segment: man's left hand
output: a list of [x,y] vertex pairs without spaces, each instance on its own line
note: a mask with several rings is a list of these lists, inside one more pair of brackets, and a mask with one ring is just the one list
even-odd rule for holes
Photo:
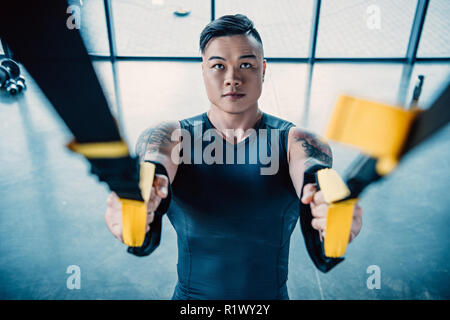
[[[311,222],[313,228],[319,231],[320,236],[322,240],[325,235],[326,229],[327,214],[328,208],[328,204],[324,199],[322,191],[317,191],[316,184],[309,183],[311,184],[306,184],[303,188],[303,195],[301,199],[302,203],[306,205],[309,204],[311,208],[311,212],[313,218]],[[349,239],[349,243],[358,235],[361,229],[362,225],[362,218],[363,210],[357,203],[354,208],[352,225]]]

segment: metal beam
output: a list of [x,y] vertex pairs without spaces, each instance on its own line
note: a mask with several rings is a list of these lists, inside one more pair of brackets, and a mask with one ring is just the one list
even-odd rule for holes
[[429,5],[429,0],[418,0],[414,19],[410,35],[406,56],[409,64],[413,64],[416,60],[416,56],[421,36],[426,15],[427,9]]
[[416,57],[415,62],[450,62],[450,57],[437,57],[431,58],[433,57],[425,58],[420,58]]
[[120,130],[122,134],[123,139],[127,142],[123,120],[123,115],[121,105],[121,100],[119,83],[119,79],[116,61],[117,59],[117,53],[115,39],[115,32],[113,18],[112,6],[110,0],[104,0],[105,15],[107,28],[110,56],[109,58],[111,62],[113,79],[114,88],[115,106],[115,112]]
[[407,58],[315,58],[315,62],[338,63],[374,63],[376,62],[381,63],[403,63],[407,62]]
[[397,97],[397,105],[403,106],[407,107],[407,96],[409,89],[409,85],[411,81],[412,71],[413,73],[414,66],[413,64],[405,63],[404,63],[402,68],[402,72],[398,90]]
[[115,40],[115,33],[113,20],[111,2],[108,0],[104,0],[105,17],[106,19],[107,32],[111,61],[115,61],[115,58],[117,55]]
[[311,30],[310,41],[309,50],[309,54],[308,58],[310,63],[314,63],[315,61],[315,57],[317,41],[318,30],[320,14],[321,2],[321,0],[316,0],[314,4],[313,15],[312,25]]
[[[407,63],[408,61],[406,57],[404,58],[315,58],[315,63]],[[202,62],[201,57],[183,56],[178,57],[162,56],[116,56],[115,61],[169,61],[192,62]],[[300,58],[278,57],[268,57],[264,58],[269,62],[278,63],[307,63],[311,60],[308,58]],[[450,62],[450,57],[446,58],[434,57],[436,58],[416,58],[416,62]],[[97,61],[109,61],[112,59],[108,56],[96,55],[90,55],[91,59]]]
[[310,104],[311,94],[312,82],[314,67],[314,63],[309,63],[308,66],[308,71],[306,77],[307,77],[305,82],[306,84],[305,96],[304,103],[304,107],[303,112],[301,118],[301,126],[307,128],[308,124],[309,116]]

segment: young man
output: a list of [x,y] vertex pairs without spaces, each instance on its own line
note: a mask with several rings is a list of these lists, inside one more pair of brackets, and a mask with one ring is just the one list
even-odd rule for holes
[[[312,216],[311,226],[323,236],[325,232],[327,205],[314,184],[303,184],[305,170],[315,161],[331,167],[332,156],[330,147],[318,137],[297,127],[292,123],[262,112],[258,106],[266,69],[261,38],[246,15],[222,16],[207,25],[201,34],[202,71],[207,94],[211,104],[208,112],[177,122],[168,122],[147,130],[139,137],[136,150],[142,160],[149,160],[158,164],[161,174],[156,175],[148,209],[148,223],[152,222],[169,193],[171,197],[170,205],[166,202],[163,209],[177,232],[178,244],[178,280],[173,299],[289,299],[286,286],[290,237],[298,219],[301,205],[310,205]],[[113,193],[108,199],[108,208],[105,216],[106,222],[113,235],[120,240],[122,232],[120,201]],[[349,242],[360,232],[362,209],[356,205]],[[129,252],[144,256],[154,250],[146,248],[130,248]],[[146,230],[148,235],[153,227]]]

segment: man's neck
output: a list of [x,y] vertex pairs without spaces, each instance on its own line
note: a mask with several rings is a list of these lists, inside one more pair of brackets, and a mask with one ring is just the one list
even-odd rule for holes
[[[211,104],[210,110],[207,113],[209,119],[213,125],[222,135],[227,140],[234,143],[238,143],[246,138],[251,132],[245,132],[249,129],[254,128],[261,119],[263,111],[259,110],[257,103],[255,106],[239,114],[234,114],[226,112]],[[233,133],[234,137],[229,134]]]

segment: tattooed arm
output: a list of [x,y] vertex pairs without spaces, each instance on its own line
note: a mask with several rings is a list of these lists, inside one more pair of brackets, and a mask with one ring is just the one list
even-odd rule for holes
[[[177,169],[178,159],[172,159],[172,149],[178,144],[177,141],[171,141],[172,133],[180,127],[178,122],[165,122],[144,131],[138,139],[136,146],[136,155],[140,157],[140,161],[149,160],[157,161],[163,165],[167,171],[171,183],[173,182]],[[169,196],[168,188],[169,184],[168,178],[163,175],[156,174],[153,183],[151,190],[150,198],[147,204],[146,240],[148,234],[151,237],[150,229],[155,217],[155,212],[163,200]],[[107,209],[105,213],[105,221],[107,226],[110,231],[119,241],[123,242],[122,215],[122,210],[120,201],[116,194],[112,191],[107,200]],[[144,249],[133,248],[129,248],[129,252],[137,255],[149,255],[158,245],[159,239],[152,242],[146,244]],[[161,227],[160,220],[162,216],[158,215],[159,219],[155,226]],[[152,233],[157,237],[157,233]]]
[[304,171],[314,163],[318,161],[328,166],[332,167],[332,151],[328,144],[321,137],[296,127],[292,127],[289,132],[288,145],[288,156],[290,175],[298,196],[300,196],[301,189],[303,185],[303,179]]
[[[295,127],[290,129],[288,143],[288,156],[290,175],[299,198],[303,188],[303,196],[301,200],[303,204],[310,204],[311,208],[312,219],[311,224],[313,228],[319,231],[321,239],[325,235],[326,219],[328,206],[323,197],[322,191],[317,191],[316,187],[312,184],[307,184],[303,187],[304,171],[309,167],[318,161],[330,167],[332,166],[332,153],[328,143],[318,136]],[[362,218],[363,210],[357,203],[355,206],[349,241],[350,243],[358,234],[362,226]]]
[[136,154],[140,159],[141,161],[148,160],[156,161],[164,165],[169,175],[170,181],[172,183],[175,177],[178,166],[177,164],[179,159],[173,159],[172,157],[177,156],[176,152],[172,152],[174,148],[178,143],[180,141],[171,141],[172,133],[176,130],[181,128],[178,122],[164,122],[147,129],[140,135],[136,144]]

